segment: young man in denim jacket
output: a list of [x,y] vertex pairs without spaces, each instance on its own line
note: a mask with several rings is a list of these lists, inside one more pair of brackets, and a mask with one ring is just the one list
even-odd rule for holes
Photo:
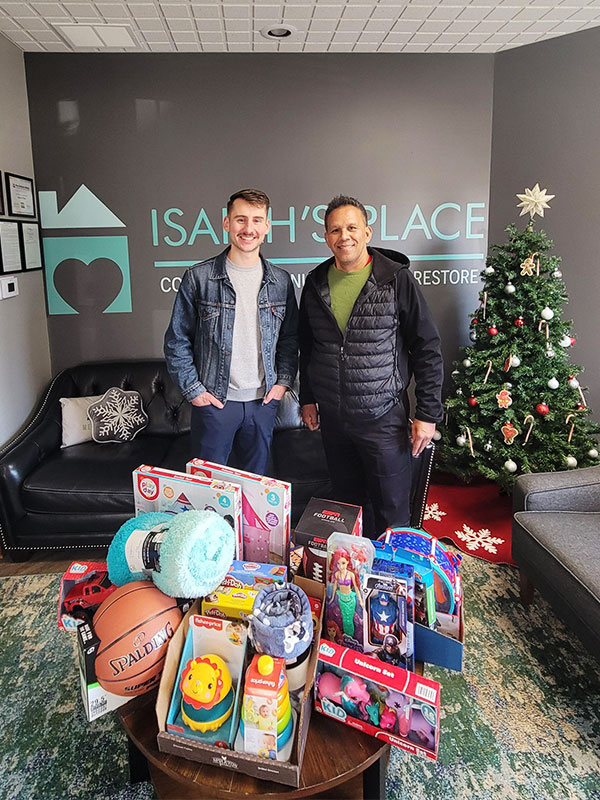
[[293,384],[297,370],[298,344],[298,311],[290,275],[260,256],[260,247],[270,228],[268,214],[270,202],[265,192],[246,188],[233,194],[229,200],[223,226],[229,235],[230,246],[217,256],[192,267],[185,273],[175,300],[170,324],[165,335],[164,350],[168,371],[192,406],[191,428],[192,456],[226,465],[233,449],[240,469],[260,474],[266,471],[276,412],[281,398]]

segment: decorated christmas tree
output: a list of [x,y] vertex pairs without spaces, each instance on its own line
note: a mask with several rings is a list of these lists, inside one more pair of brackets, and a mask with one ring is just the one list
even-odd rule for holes
[[552,471],[599,464],[598,444],[594,438],[600,429],[591,419],[584,388],[578,380],[582,367],[569,364],[569,348],[575,343],[570,322],[562,319],[562,307],[568,300],[560,266],[561,258],[551,254],[553,243],[544,232],[534,227],[534,215],[542,216],[552,197],[537,185],[519,195],[521,215],[530,214],[530,221],[522,232],[514,224],[507,227],[508,239],[505,244],[491,247],[484,271],[478,309],[471,315],[470,338],[473,344],[464,349],[452,372],[455,387],[445,402],[446,415],[438,435],[441,468],[468,480],[479,472],[509,491],[516,476],[522,473]]

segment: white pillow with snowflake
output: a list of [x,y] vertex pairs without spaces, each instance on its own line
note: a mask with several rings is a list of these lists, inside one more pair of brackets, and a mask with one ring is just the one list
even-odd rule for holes
[[121,443],[133,440],[140,431],[147,427],[149,419],[143,408],[141,396],[137,391],[126,391],[116,387],[112,387],[99,399],[90,405],[87,412],[92,426],[92,439],[99,443],[117,442]]

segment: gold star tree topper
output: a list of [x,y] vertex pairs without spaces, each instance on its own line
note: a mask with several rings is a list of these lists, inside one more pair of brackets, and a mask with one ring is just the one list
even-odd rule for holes
[[543,217],[545,208],[550,208],[548,201],[553,199],[556,195],[548,195],[546,189],[541,190],[537,182],[533,189],[526,188],[525,193],[516,195],[521,201],[517,207],[522,207],[520,216],[529,213],[531,220],[537,214]]

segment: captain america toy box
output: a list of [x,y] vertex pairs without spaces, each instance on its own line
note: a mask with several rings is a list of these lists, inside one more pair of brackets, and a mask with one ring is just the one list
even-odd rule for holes
[[440,727],[440,684],[432,680],[321,638],[319,645],[315,694],[315,707],[317,711],[408,752],[437,761]]

